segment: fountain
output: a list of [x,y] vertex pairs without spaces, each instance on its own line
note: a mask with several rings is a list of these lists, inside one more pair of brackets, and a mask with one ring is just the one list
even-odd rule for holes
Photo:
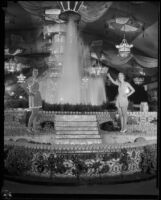
[[[96,178],[96,183],[110,183],[122,180],[124,176],[134,175],[133,179],[138,179],[138,174],[144,172],[149,178],[149,172],[155,172],[156,168],[156,137],[157,129],[156,125],[151,123],[152,119],[156,120],[156,113],[149,113],[147,118],[144,113],[131,113],[132,120],[136,118],[136,123],[131,126],[128,123],[128,133],[122,136],[117,132],[107,132],[103,133],[98,126],[104,122],[112,120],[108,112],[83,113],[76,113],[52,112],[40,111],[40,117],[38,125],[40,129],[32,135],[28,135],[24,121],[25,110],[13,111],[5,111],[5,167],[7,172],[9,172],[9,176],[14,178],[16,173],[16,180],[27,179],[27,176],[39,178],[42,182],[43,178],[47,182],[51,182],[56,184],[61,182],[70,183],[82,183],[92,183]],[[102,74],[106,74],[106,70],[99,66],[93,67],[82,64],[85,56],[81,56],[80,52],[85,52],[88,48],[81,49],[80,42],[77,31],[77,21],[81,19],[79,15],[75,10],[80,3],[77,2],[74,11],[63,9],[60,18],[68,22],[62,31],[60,28],[58,32],[53,24],[49,31],[55,34],[52,36],[51,55],[49,58],[49,69],[46,78],[40,82],[40,91],[43,99],[48,103],[71,104],[80,104],[101,105],[106,99]],[[40,124],[46,122],[52,122],[53,126],[46,130],[42,130]],[[55,48],[55,42],[61,38],[62,43],[60,51],[60,41],[58,47],[58,53]],[[70,5],[67,0],[67,9]],[[138,138],[138,136],[144,136],[144,138]],[[63,42],[66,37],[65,46]]]

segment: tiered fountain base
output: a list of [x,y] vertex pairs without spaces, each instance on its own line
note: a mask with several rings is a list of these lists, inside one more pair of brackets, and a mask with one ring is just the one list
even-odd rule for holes
[[5,165],[5,174],[12,179],[16,178],[17,180],[44,181],[55,184],[72,183],[88,183],[108,183],[126,181],[130,180],[131,181],[140,180],[156,176],[157,164],[157,156],[156,113],[128,113],[137,119],[127,122],[132,124],[128,124],[128,132],[122,135],[120,132],[113,132],[103,131],[98,128],[100,123],[111,120],[112,113],[107,112],[82,114],[76,113],[64,113],[42,112],[38,123],[41,124],[45,121],[54,123],[54,127],[51,127],[47,130],[37,130],[37,132],[32,135],[27,132],[24,121],[26,117],[24,111],[10,111],[5,113],[4,145]]

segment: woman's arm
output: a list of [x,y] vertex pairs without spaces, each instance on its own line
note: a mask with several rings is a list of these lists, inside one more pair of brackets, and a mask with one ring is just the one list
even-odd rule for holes
[[107,76],[113,84],[118,85],[119,85],[118,81],[115,81],[108,72],[107,75]]
[[127,86],[130,90],[130,91],[127,95],[127,97],[131,96],[135,91],[135,89],[128,83],[127,82]]

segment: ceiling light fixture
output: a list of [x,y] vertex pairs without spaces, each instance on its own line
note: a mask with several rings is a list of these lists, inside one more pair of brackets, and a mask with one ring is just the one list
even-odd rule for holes
[[133,78],[133,80],[136,85],[140,85],[143,84],[144,80],[144,77],[137,77]]
[[21,75],[17,76],[18,81],[16,82],[20,83],[24,83],[26,78],[27,77],[22,74],[19,74]]
[[120,45],[115,45],[119,52],[120,57],[125,58],[129,56],[131,51],[131,49],[133,46],[133,44],[128,44],[126,39],[125,36],[125,24],[124,26],[124,37]]

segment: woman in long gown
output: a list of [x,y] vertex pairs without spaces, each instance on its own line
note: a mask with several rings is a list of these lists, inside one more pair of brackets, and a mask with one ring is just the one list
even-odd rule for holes
[[119,114],[121,122],[121,131],[119,131],[123,133],[127,132],[127,117],[128,101],[128,97],[132,95],[135,91],[133,87],[127,82],[125,81],[125,77],[123,73],[119,73],[118,76],[118,80],[115,81],[108,72],[107,75],[107,76],[111,81],[112,83],[118,86],[118,95],[116,99],[116,106],[118,109]]

